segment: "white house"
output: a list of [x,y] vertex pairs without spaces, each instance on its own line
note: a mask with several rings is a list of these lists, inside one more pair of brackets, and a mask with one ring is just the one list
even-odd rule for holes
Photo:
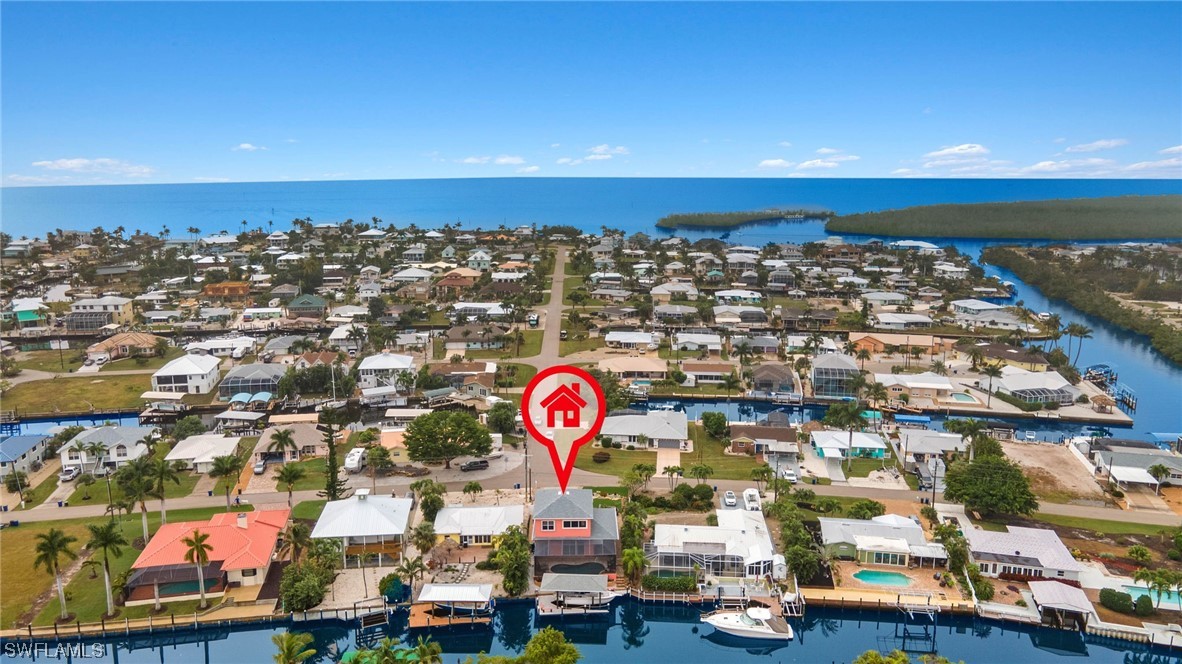
[[443,539],[449,539],[462,546],[483,546],[494,545],[511,525],[521,526],[525,520],[524,505],[497,505],[493,506],[455,506],[445,507],[437,513],[434,523],[434,530],[441,544]]
[[912,313],[878,313],[873,316],[875,322],[874,327],[879,329],[896,330],[904,330],[931,327],[933,323],[932,319],[927,315]]
[[359,381],[359,386],[364,389],[392,385],[399,374],[406,372],[412,373],[416,370],[413,357],[405,355],[384,352],[363,358],[358,365]]
[[671,411],[658,411],[640,415],[625,415],[609,416],[605,418],[600,434],[614,442],[626,445],[636,445],[642,435],[647,437],[647,447],[651,449],[659,448],[682,449],[689,439],[687,418],[685,412]]
[[254,352],[258,340],[249,336],[232,337],[211,339],[189,343],[184,348],[187,354],[206,354],[224,357],[236,354],[248,354]]
[[[1064,406],[1073,404],[1083,392],[1056,371],[1031,372],[1014,366],[1002,366],[1003,377],[994,380],[993,387],[999,393],[1008,395],[1027,403],[1041,403],[1052,402]],[[987,387],[989,383],[983,382],[983,386]]]
[[675,348],[684,351],[694,351],[705,350],[720,353],[722,349],[722,339],[720,335],[711,333],[696,333],[678,332],[675,336]]
[[972,562],[978,565],[982,574],[992,577],[1032,577],[1078,581],[1080,573],[1083,569],[1053,530],[1045,529],[1007,526],[1007,531],[1001,532],[966,527],[964,534],[968,542]]
[[689,573],[699,569],[710,575],[721,577],[760,579],[770,575],[780,579],[786,576],[782,556],[777,555],[762,511],[732,510],[716,510],[718,526],[659,524],[655,526],[652,545],[645,547],[650,569]]
[[[83,431],[60,448],[59,455],[63,468],[77,467],[86,472],[92,472],[100,465],[119,467],[148,453],[148,447],[142,441],[156,434],[157,430],[153,427],[104,426]],[[105,451],[100,455],[93,455],[84,448],[93,444],[101,444]]]
[[715,298],[719,303],[736,304],[760,304],[762,300],[762,296],[759,292],[748,290],[736,289],[730,290],[721,290],[715,293]]
[[625,331],[613,331],[606,334],[604,338],[606,346],[613,348],[618,348],[648,350],[655,350],[659,345],[659,339],[652,333],[647,332]]
[[977,315],[995,311],[1004,308],[1004,306],[974,299],[964,299],[952,301],[948,304],[954,313],[962,314]]
[[191,355],[187,354],[170,361],[152,375],[152,390],[160,392],[172,392],[194,394],[206,394],[213,390],[220,377],[219,371],[220,359],[212,355]]
[[401,552],[414,504],[410,499],[381,496],[371,496],[369,488],[357,490],[353,498],[327,502],[311,534],[312,539],[339,539],[342,543],[345,556],[364,552],[384,554],[392,557]]
[[457,321],[464,320],[470,320],[482,317],[486,317],[490,319],[496,319],[501,318],[508,314],[508,310],[499,303],[489,303],[461,302],[452,305],[453,313]]
[[212,433],[191,436],[177,443],[164,458],[168,461],[184,461],[190,469],[198,473],[206,473],[212,468],[213,462],[216,457],[236,454],[240,438],[234,437],[226,437],[221,434]]
[[933,266],[933,272],[935,276],[953,279],[963,279],[967,277],[969,272],[968,268],[945,262],[936,262]]

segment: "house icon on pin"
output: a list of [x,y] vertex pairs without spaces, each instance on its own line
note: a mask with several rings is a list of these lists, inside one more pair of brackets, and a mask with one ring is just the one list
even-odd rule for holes
[[[573,385],[561,385],[539,403],[546,410],[548,427],[560,426],[564,427],[580,427],[580,410],[588,404],[579,394],[580,385],[577,383]],[[562,421],[561,425],[555,425],[560,414]]]

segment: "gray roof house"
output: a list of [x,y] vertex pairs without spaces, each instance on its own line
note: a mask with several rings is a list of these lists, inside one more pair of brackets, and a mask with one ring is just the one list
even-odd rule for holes
[[619,415],[605,417],[600,435],[609,438],[614,442],[637,445],[641,435],[646,436],[648,448],[685,449],[689,441],[686,413],[677,411],[658,411],[640,415]]
[[822,546],[826,552],[841,558],[855,559],[864,564],[907,566],[914,559],[922,564],[926,561],[934,564],[948,559],[943,545],[926,541],[922,526],[915,520],[895,514],[887,514],[867,520],[857,519],[838,519],[822,517],[818,519],[821,530]]
[[964,533],[969,545],[971,559],[985,576],[1008,578],[1040,577],[1050,579],[1065,579],[1077,581],[1083,568],[1074,558],[1053,530],[1008,526],[1006,532],[988,531],[975,528],[967,528]]
[[[63,468],[71,466],[79,467],[86,472],[91,472],[99,465],[118,467],[147,453],[148,449],[142,440],[156,433],[156,427],[103,426],[86,430],[80,433],[60,448],[59,454]],[[95,458],[78,445],[86,446],[93,443],[102,444],[107,451],[100,457]]]
[[585,489],[572,489],[564,493],[555,488],[538,489],[535,497],[531,535],[534,545],[535,577],[550,572],[553,565],[601,564],[604,573],[615,569],[619,535],[616,510],[612,508],[594,508],[592,491]]
[[0,441],[0,477],[5,477],[12,471],[28,473],[33,462],[41,460],[46,444],[50,437],[42,435],[18,435],[9,437]]

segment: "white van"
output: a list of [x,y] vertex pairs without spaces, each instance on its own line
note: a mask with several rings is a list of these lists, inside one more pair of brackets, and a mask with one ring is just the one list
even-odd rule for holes
[[367,462],[367,453],[365,448],[354,448],[348,452],[345,458],[344,467],[347,472],[352,473],[360,472],[365,469]]
[[749,511],[761,511],[761,497],[759,491],[754,488],[749,488],[743,492],[744,508]]

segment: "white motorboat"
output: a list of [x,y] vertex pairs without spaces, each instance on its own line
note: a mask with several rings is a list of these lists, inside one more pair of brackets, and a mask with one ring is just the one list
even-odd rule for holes
[[575,608],[606,608],[618,597],[622,596],[622,593],[608,591],[610,592],[588,592],[584,593],[572,592],[558,593],[556,600],[557,605]]
[[741,638],[765,640],[792,640],[794,630],[781,618],[773,616],[769,609],[760,607],[750,607],[743,611],[718,611],[703,617],[703,622],[711,625],[716,629],[727,634]]

